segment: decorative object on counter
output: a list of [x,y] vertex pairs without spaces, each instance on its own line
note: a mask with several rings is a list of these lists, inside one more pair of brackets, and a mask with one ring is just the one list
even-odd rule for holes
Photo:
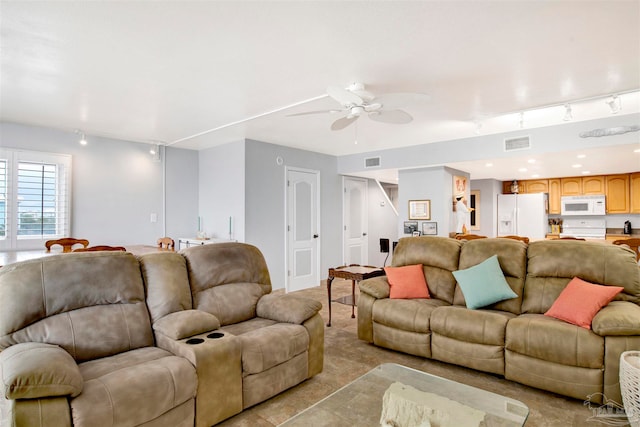
[[560,234],[562,230],[562,226],[563,220],[560,218],[551,218],[547,221],[551,227],[551,234]]
[[629,235],[632,234],[632,227],[630,221],[626,220],[624,223],[623,232],[623,234]]
[[511,185],[510,189],[512,194],[518,194],[519,192],[519,185],[517,181],[518,180],[514,180]]

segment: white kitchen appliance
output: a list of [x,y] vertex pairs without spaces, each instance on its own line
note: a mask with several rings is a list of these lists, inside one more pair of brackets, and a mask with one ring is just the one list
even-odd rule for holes
[[564,216],[603,216],[606,214],[605,195],[583,195],[579,196],[561,196],[561,214]]
[[589,239],[595,239],[604,240],[606,233],[606,221],[604,216],[599,218],[590,217],[584,218],[569,218],[563,220],[562,231],[559,237],[571,237]]
[[544,239],[548,229],[548,201],[546,193],[537,193],[533,194],[498,194],[498,236],[518,235],[532,239]]

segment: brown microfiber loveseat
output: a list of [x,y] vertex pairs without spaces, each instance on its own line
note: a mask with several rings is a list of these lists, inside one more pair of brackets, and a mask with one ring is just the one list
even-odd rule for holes
[[168,252],[146,255],[138,259],[130,253],[110,252],[65,254],[9,265],[0,269],[0,394],[1,426],[7,426],[211,426],[322,371],[324,330],[317,302],[288,295],[272,295],[270,279],[262,253],[253,246],[240,243],[201,246],[179,253]]
[[[621,403],[619,383],[619,357],[623,351],[640,349],[640,269],[631,250],[604,243],[577,241],[537,241],[529,244],[505,238],[488,238],[463,242],[450,238],[424,236],[401,239],[394,253],[393,266],[422,264],[431,299],[389,299],[389,282],[385,276],[359,282],[360,296],[358,300],[358,335],[360,339],[391,349],[501,375],[513,381],[583,400],[590,399],[599,403],[602,395]],[[574,276],[595,284],[623,287],[622,292],[595,316],[590,330],[544,315]],[[461,289],[452,272],[478,265],[493,255],[497,255],[501,269],[510,288],[518,296],[478,309],[468,309]]]

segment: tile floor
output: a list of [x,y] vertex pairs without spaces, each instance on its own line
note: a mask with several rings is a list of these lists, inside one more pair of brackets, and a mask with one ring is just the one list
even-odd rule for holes
[[[322,373],[289,390],[284,392],[267,401],[248,409],[218,425],[225,427],[237,426],[246,427],[276,426],[360,376],[381,363],[397,363],[523,401],[531,410],[525,427],[608,427],[601,421],[588,419],[595,414],[583,401],[561,396],[508,381],[498,376],[380,348],[358,340],[357,335],[356,319],[351,319],[351,308],[334,302],[332,308],[332,327],[325,327],[325,348],[324,369]],[[326,286],[324,285],[299,292],[300,294],[319,300],[324,305],[321,313],[326,323],[328,316]],[[338,297],[350,294],[351,282],[337,279],[332,284],[332,296]]]

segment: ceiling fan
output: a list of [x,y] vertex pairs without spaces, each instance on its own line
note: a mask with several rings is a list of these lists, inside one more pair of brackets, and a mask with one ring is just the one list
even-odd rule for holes
[[385,123],[398,124],[405,124],[410,122],[414,119],[409,113],[396,107],[430,99],[427,95],[416,93],[402,93],[384,94],[376,96],[365,90],[363,83],[353,83],[346,88],[331,86],[327,88],[327,95],[338,102],[342,108],[340,109],[302,112],[288,115],[293,116],[332,113],[347,114],[332,123],[331,130],[341,130],[353,123],[360,117],[366,114],[372,120]]

